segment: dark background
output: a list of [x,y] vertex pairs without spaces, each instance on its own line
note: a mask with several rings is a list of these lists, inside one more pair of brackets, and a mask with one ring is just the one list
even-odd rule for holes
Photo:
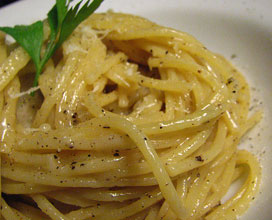
[[0,7],[2,7],[14,2],[19,1],[17,0],[0,0]]

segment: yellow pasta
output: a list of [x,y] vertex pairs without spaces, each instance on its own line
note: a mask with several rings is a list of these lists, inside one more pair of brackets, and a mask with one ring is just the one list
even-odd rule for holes
[[[260,165],[252,154],[237,147],[242,136],[262,118],[261,111],[248,117],[249,101],[249,87],[243,76],[224,58],[211,52],[189,34],[155,24],[143,18],[131,15],[108,12],[100,14],[93,14],[76,29],[45,67],[34,96],[27,95],[30,83],[34,75],[33,65],[25,51],[20,46],[12,48],[4,43],[4,35],[0,34],[0,95],[1,169],[1,215],[3,219],[53,219],[82,220],[86,219],[129,220],[154,220],[235,219],[246,211],[258,190],[261,177]],[[223,204],[223,199],[235,181],[239,180],[243,176],[247,177],[239,190]]]

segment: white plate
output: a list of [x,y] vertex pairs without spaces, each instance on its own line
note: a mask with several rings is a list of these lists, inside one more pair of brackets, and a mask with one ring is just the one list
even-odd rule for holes
[[[135,1],[119,0],[106,0],[99,9],[99,11],[105,11],[109,9],[119,12],[131,13],[143,16],[160,24],[168,26],[184,31],[189,32],[202,42],[210,49],[225,56],[230,59],[233,54],[237,55],[232,61],[245,75],[252,88],[252,92],[253,100],[252,104],[254,108],[264,109],[264,119],[249,133],[240,146],[248,149],[257,155],[263,168],[263,174],[262,183],[259,195],[252,203],[250,208],[247,212],[241,219],[254,220],[265,220],[272,219],[272,191],[270,187],[272,186],[272,173],[270,168],[272,159],[272,100],[271,98],[272,92],[272,15],[270,11],[272,8],[272,0],[241,0],[231,1],[223,0],[219,1],[211,0],[139,0]],[[0,26],[27,23],[33,22],[38,19],[44,17],[55,1],[33,0],[24,0],[4,8],[0,9]]]

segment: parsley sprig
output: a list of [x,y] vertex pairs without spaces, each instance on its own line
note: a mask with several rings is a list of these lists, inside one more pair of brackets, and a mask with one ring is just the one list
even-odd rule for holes
[[47,18],[49,24],[50,30],[50,34],[49,39],[46,45],[45,53],[41,57],[41,49],[44,41],[43,22],[40,20],[30,25],[17,25],[13,27],[0,27],[0,30],[13,37],[25,50],[29,54],[33,61],[35,65],[36,69],[36,73],[33,86],[38,86],[38,79],[45,65],[50,58],[61,45],[69,36],[78,25],[84,20],[88,17],[99,7],[103,0],[93,0],[92,2],[89,0],[81,7],[82,0],[77,3],[74,7],[71,7],[70,4],[72,0],[56,0],[56,3],[48,13]]

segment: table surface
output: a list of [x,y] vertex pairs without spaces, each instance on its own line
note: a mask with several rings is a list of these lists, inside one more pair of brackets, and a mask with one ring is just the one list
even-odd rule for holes
[[0,8],[12,3],[17,1],[19,0],[1,0],[0,3]]

